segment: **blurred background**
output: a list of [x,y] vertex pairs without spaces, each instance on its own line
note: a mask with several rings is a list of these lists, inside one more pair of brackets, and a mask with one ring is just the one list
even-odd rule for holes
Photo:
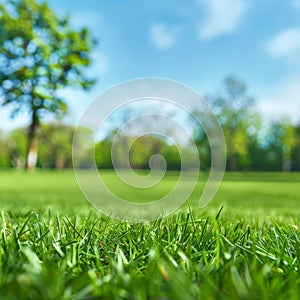
[[[144,1],[69,1],[0,0],[0,168],[72,168],[71,148],[74,129],[85,108],[103,91],[120,82],[139,77],[163,77],[178,81],[190,87],[203,96],[211,106],[223,128],[227,144],[227,170],[284,171],[300,171],[300,0],[275,2],[268,0],[259,1],[235,0]],[[150,136],[135,140],[131,153],[132,166],[137,169],[147,169],[149,157],[155,152],[165,155],[169,169],[180,170],[180,160],[175,145],[157,136]],[[112,168],[110,149],[115,128],[139,112],[133,109],[129,111],[120,111],[112,119],[110,128],[102,138],[96,142],[96,163],[101,168]],[[195,125],[193,133],[199,152],[202,170],[210,167],[210,151],[204,131]],[[82,137],[82,148],[92,141],[92,133],[81,127]],[[82,154],[82,168],[90,167]],[[131,134],[122,138],[127,142],[136,137]]]

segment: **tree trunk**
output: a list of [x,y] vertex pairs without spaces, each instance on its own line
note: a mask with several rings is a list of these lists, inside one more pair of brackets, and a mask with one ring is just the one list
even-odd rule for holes
[[291,159],[291,151],[285,151],[287,152],[283,152],[282,161],[282,171],[285,172],[291,172],[291,166],[292,168]]
[[227,142],[227,146],[228,164],[228,170],[231,171],[236,171],[237,169],[236,145],[235,143],[236,129],[231,126],[229,128],[229,137],[228,135],[226,142]]
[[57,157],[55,161],[55,169],[64,169],[64,158],[62,157]]
[[228,161],[228,170],[231,171],[235,171],[237,170],[236,157],[235,153],[231,153],[229,156]]
[[27,171],[31,171],[35,169],[37,162],[37,146],[36,135],[36,131],[38,127],[38,121],[37,112],[33,110],[31,123],[28,132],[28,146],[27,153],[26,166],[25,166]]

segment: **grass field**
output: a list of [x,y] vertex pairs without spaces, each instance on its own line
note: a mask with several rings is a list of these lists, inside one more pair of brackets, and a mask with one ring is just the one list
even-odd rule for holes
[[[298,299],[300,292],[300,193],[300,174],[262,173],[240,173],[226,174],[222,185],[215,199],[204,209],[198,209],[198,194],[194,193],[184,207],[177,213],[165,219],[145,224],[135,224],[108,219],[96,211],[81,194],[72,171],[57,172],[41,171],[30,174],[13,171],[0,171],[1,234],[0,239],[0,299]],[[172,172],[155,193],[159,195],[173,186],[178,177]],[[111,172],[106,172],[106,180],[115,186]],[[123,190],[128,196],[141,197],[140,193]],[[199,189],[203,186],[206,178],[205,174],[200,178]],[[144,196],[150,197],[153,190]]]

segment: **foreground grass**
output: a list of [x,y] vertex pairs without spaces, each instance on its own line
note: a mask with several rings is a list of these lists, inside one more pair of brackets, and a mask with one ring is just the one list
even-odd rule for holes
[[[171,217],[146,224],[132,224],[109,219],[96,212],[82,196],[71,172],[52,173],[48,172],[29,174],[10,172],[0,172],[0,203],[1,207],[0,226],[0,299],[272,299],[298,299],[300,292],[300,249],[299,174],[228,174],[215,200],[204,210],[199,210],[196,196],[191,196],[190,205]],[[173,176],[169,176],[166,184],[172,184]],[[218,210],[224,205],[223,212]]]
[[253,223],[247,224],[241,219],[230,220],[219,215],[215,217],[203,217],[196,220],[191,212],[183,212],[164,220],[158,220],[150,224],[130,224],[99,217],[94,214],[83,217],[53,215],[51,211],[47,215],[32,214],[18,215],[3,212],[1,220],[2,236],[0,242],[0,299],[7,299],[297,299],[300,292],[299,264],[300,244],[299,219],[288,224],[271,220],[260,225]]

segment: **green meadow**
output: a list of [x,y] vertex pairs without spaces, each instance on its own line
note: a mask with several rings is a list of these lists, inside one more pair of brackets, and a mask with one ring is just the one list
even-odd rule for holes
[[[81,193],[72,171],[38,171],[29,174],[22,171],[2,170],[0,174],[1,235],[0,240],[0,299],[297,299],[300,292],[299,270],[300,266],[300,197],[299,193],[300,173],[227,173],[215,198],[203,209],[198,208],[199,195],[207,179],[207,174],[201,174],[195,191],[187,202],[172,216],[143,224],[110,219],[97,212]],[[139,191],[123,187],[111,171],[105,171],[103,177],[106,183],[116,193],[121,193],[130,201],[147,201],[169,191],[175,185],[179,175],[173,172],[166,175],[161,184],[143,192],[144,199]]]
[[[214,199],[203,209],[198,208],[199,199],[207,179],[207,173],[200,173],[198,185],[186,204],[192,208],[196,213],[201,215],[207,212],[217,212],[221,206],[224,206],[223,212],[230,213],[234,212],[242,216],[261,214],[261,218],[269,215],[280,216],[296,215],[300,208],[299,204],[300,198],[299,190],[300,184],[300,173],[226,173],[220,188]],[[43,212],[50,208],[55,211],[67,213],[76,213],[84,215],[94,209],[85,198],[79,188],[73,171],[37,171],[29,174],[22,171],[7,170],[9,171],[0,171],[0,190],[1,210],[18,212],[31,211],[29,210]],[[168,172],[161,182],[153,188],[145,189],[138,189],[127,186],[119,180],[113,171],[102,171],[102,177],[106,185],[116,194],[129,201],[138,202],[152,201],[171,191],[176,185],[178,178],[178,172]]]

